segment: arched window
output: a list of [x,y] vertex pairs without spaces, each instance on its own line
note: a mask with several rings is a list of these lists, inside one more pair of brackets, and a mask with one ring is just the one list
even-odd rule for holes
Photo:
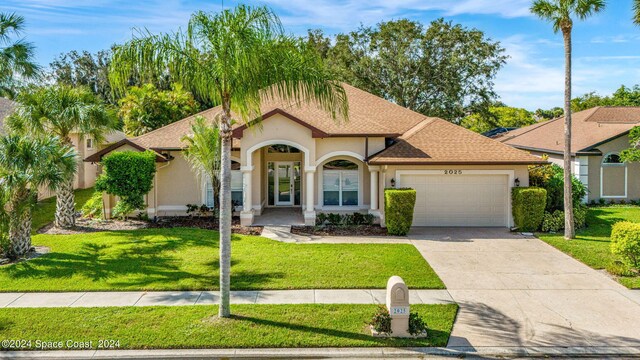
[[358,165],[348,160],[335,160],[327,163],[323,166],[323,205],[328,206],[358,206],[359,174]]
[[604,156],[602,163],[603,166],[620,165],[624,165],[624,164],[621,160],[619,154],[615,153],[611,153]]

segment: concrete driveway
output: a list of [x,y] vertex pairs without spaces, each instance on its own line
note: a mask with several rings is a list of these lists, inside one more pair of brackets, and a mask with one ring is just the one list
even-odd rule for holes
[[485,229],[415,228],[409,237],[445,283],[452,297],[461,306],[449,343],[449,347],[510,347],[585,346],[640,346],[640,292],[628,290],[603,273],[592,269],[536,238],[512,234],[505,229]]

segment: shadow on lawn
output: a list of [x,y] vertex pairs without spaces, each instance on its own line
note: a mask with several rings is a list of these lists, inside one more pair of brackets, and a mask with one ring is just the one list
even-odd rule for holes
[[[217,255],[218,241],[217,236],[204,236],[200,233],[169,232],[165,230],[128,231],[110,232],[109,236],[117,241],[103,242],[98,240],[78,242],[79,250],[72,252],[51,252],[39,258],[17,264],[6,269],[9,276],[15,280],[30,279],[63,279],[78,275],[88,279],[95,283],[104,283],[106,289],[134,289],[211,290],[217,288],[219,263]],[[232,273],[232,283],[239,288],[255,288],[271,279],[284,277],[283,273],[253,273],[244,271]],[[211,250],[211,260],[196,266],[202,271],[198,272],[186,271],[185,259],[174,255],[194,247],[204,247]],[[239,260],[231,260],[232,267],[237,264]],[[187,284],[179,284],[183,280],[188,280]]]
[[232,315],[233,319],[250,322],[259,325],[281,328],[296,332],[304,332],[332,337],[336,337],[366,342],[372,342],[389,346],[444,346],[449,336],[446,332],[430,329],[428,338],[419,339],[399,338],[376,338],[371,335],[364,333],[366,325],[363,321],[363,332],[352,332],[311,326],[285,322],[276,321],[260,318],[238,315]]

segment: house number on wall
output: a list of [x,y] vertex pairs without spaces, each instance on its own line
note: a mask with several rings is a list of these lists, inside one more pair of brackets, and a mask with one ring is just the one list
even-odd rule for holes
[[444,174],[447,175],[460,175],[462,174],[462,170],[444,170]]
[[391,307],[390,312],[391,315],[405,315],[409,314],[409,307],[403,306],[399,307]]

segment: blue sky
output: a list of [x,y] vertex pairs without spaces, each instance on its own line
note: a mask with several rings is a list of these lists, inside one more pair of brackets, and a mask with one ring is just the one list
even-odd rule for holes
[[[530,0],[313,0],[251,0],[244,3],[269,5],[279,14],[287,30],[295,34],[304,34],[308,28],[322,28],[328,34],[349,31],[361,25],[372,25],[381,21],[406,17],[426,23],[440,17],[482,30],[491,38],[501,42],[510,58],[496,80],[496,89],[502,101],[510,105],[531,109],[561,106],[563,90],[563,52],[561,35],[552,33],[550,25],[530,15],[528,11]],[[37,62],[47,66],[56,55],[72,50],[88,50],[94,52],[130,38],[134,27],[145,27],[152,31],[170,31],[185,25],[191,12],[198,9],[216,11],[223,5],[220,0],[5,0],[0,3],[0,12],[16,12],[26,17],[27,25],[26,38],[37,46]],[[593,91],[603,94],[609,94],[623,84],[629,86],[640,83],[640,27],[633,26],[630,19],[631,0],[609,0],[604,12],[586,21],[576,24],[574,32],[574,96]],[[237,1],[225,0],[223,6],[234,6]]]

